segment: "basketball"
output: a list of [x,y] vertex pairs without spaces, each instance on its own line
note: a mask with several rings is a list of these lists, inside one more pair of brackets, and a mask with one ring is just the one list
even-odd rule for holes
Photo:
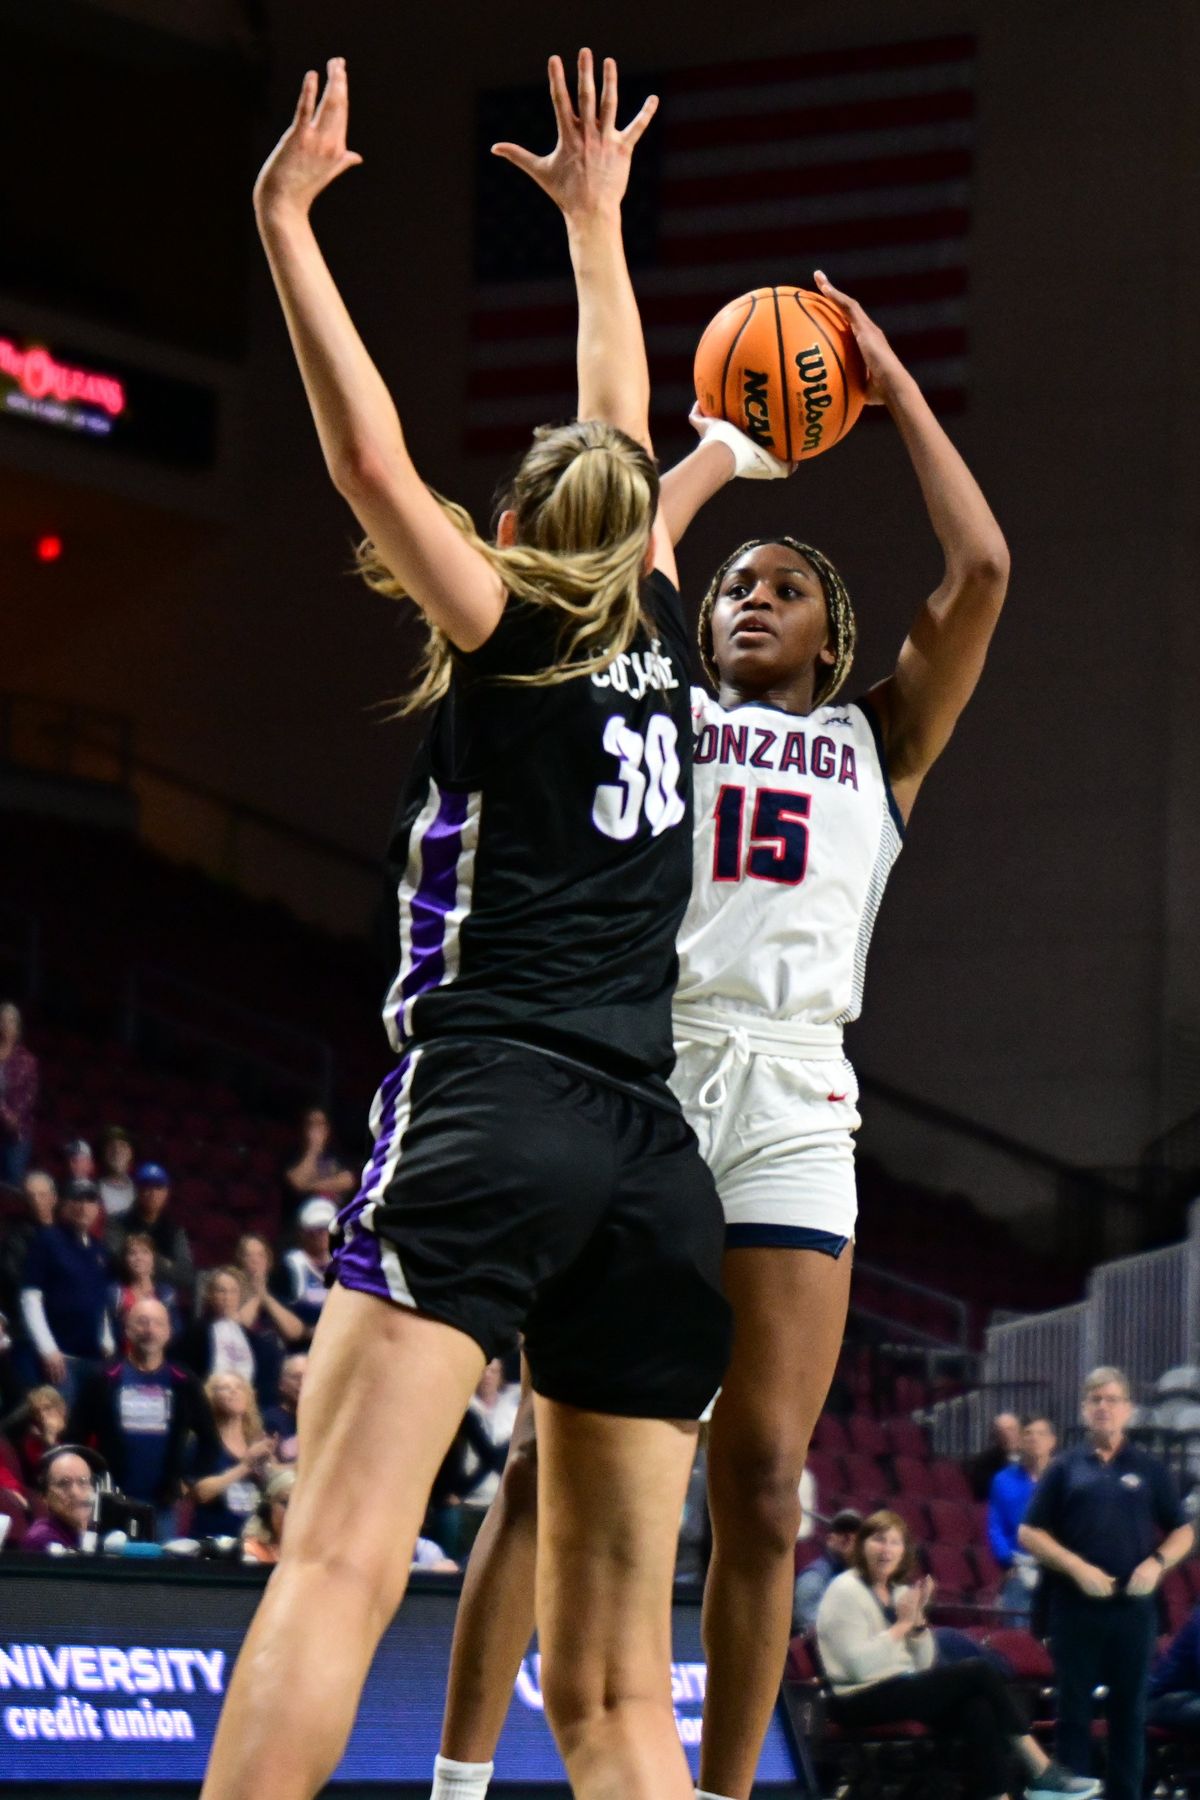
[[694,372],[697,399],[702,413],[729,421],[777,458],[790,463],[814,458],[841,441],[857,420],[865,400],[866,372],[857,345],[840,307],[816,292],[788,286],[758,288],[728,303],[709,323],[696,349]]

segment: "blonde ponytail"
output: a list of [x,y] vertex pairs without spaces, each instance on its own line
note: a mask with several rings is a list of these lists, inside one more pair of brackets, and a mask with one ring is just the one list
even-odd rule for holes
[[[539,427],[502,503],[516,513],[516,543],[506,548],[482,539],[466,509],[435,493],[435,498],[467,541],[493,566],[509,594],[557,615],[559,626],[550,663],[534,673],[499,677],[510,685],[551,686],[602,670],[628,647],[644,617],[641,601],[642,573],[658,501],[658,475],[649,453],[619,429],[597,421],[575,421],[559,427]],[[427,641],[418,665],[415,685],[399,704],[403,714],[431,705],[444,695],[450,683],[455,651],[439,628],[427,624]],[[370,539],[356,549],[356,569],[373,589],[396,599],[411,598],[383,562]]]

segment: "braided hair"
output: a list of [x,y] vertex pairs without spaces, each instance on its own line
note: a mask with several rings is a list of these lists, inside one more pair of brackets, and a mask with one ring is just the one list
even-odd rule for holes
[[852,665],[857,635],[857,625],[850,597],[838,571],[823,553],[791,536],[784,534],[746,541],[729,555],[716,570],[701,604],[698,625],[698,639],[702,664],[714,686],[719,686],[719,675],[715,664],[712,631],[712,614],[720,587],[730,568],[749,551],[768,545],[783,545],[804,557],[816,572],[825,597],[835,656],[833,665],[821,665],[814,687],[814,707],[830,701],[843,685]]

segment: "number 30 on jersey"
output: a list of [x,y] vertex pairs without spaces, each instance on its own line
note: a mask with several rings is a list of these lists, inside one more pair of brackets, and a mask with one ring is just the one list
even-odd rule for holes
[[617,781],[599,785],[595,793],[592,812],[593,823],[603,834],[620,841],[634,837],[643,818],[654,837],[683,821],[687,808],[678,788],[682,770],[678,754],[676,724],[666,714],[655,714],[644,736],[619,714],[608,718],[603,733],[604,750],[618,761]]

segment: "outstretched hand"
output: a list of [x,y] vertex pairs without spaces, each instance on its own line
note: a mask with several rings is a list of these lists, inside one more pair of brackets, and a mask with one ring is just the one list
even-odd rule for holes
[[875,324],[857,301],[834,287],[822,270],[816,270],[814,280],[821,294],[838,306],[845,315],[865,364],[868,380],[865,398],[867,404],[883,404],[887,401],[891,384],[905,373],[904,367],[879,326]]
[[494,143],[491,152],[529,175],[570,219],[619,207],[626,190],[633,151],[657,109],[657,96],[649,95],[632,121],[621,131],[616,124],[618,99],[616,60],[604,58],[602,88],[597,106],[592,51],[583,48],[578,57],[577,93],[578,113],[572,103],[561,57],[551,56],[548,67],[550,91],[558,129],[557,144],[547,156],[540,156],[512,142]]
[[262,167],[253,190],[256,211],[284,204],[306,214],[319,193],[346,170],[362,163],[362,157],[346,147],[349,110],[348,82],[344,58],[329,59],[325,89],[318,102],[319,77],[315,71],[306,71],[292,122]]

